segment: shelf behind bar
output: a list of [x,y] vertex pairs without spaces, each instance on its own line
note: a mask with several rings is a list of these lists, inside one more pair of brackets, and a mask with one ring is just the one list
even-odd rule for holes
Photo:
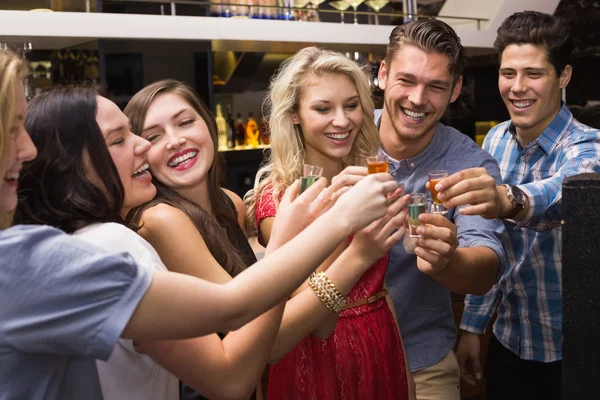
[[[356,11],[349,9],[342,11],[334,9],[320,8],[315,8],[320,13],[331,13],[336,14],[351,13],[359,15],[374,15],[394,17],[398,18],[408,16],[413,16],[419,19],[440,18],[452,20],[456,20],[476,22],[479,30],[481,29],[481,23],[490,20],[483,18],[441,15],[434,15],[436,16],[417,14],[410,14],[399,12],[394,12]],[[244,4],[229,2],[218,2],[189,0],[175,0],[168,3],[178,5],[191,5],[201,7],[221,7],[225,6],[254,8],[271,9],[277,10],[281,9],[297,11],[306,11],[311,9],[308,6],[304,7],[285,6],[277,5],[274,6],[262,4]],[[161,5],[165,5],[165,0],[104,0],[105,3],[153,3]],[[176,16],[176,8],[171,7],[171,11],[174,11]]]
[[[67,47],[97,39],[136,39],[229,41],[235,43],[269,42],[274,43],[296,43],[306,45],[323,44],[345,45],[343,44],[386,46],[392,26],[381,25],[345,24],[336,23],[208,17],[186,16],[61,12],[0,11],[0,42],[16,42],[31,41],[34,49],[57,48],[61,41]],[[495,32],[465,29],[457,31],[465,47],[491,48],[495,37]]]

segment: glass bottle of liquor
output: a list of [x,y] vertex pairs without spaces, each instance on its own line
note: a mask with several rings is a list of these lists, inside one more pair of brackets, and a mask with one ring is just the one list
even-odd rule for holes
[[227,147],[231,149],[235,147],[235,122],[233,118],[232,110],[231,109],[231,105],[227,105],[227,111],[228,115],[227,122]]
[[246,144],[254,148],[258,147],[259,141],[259,128],[257,123],[253,117],[253,113],[251,111],[249,114],[248,121],[246,127]]
[[241,113],[237,113],[237,117],[235,125],[235,141],[236,147],[245,147],[246,145],[246,128],[243,120],[241,116]]
[[215,119],[217,127],[218,133],[218,149],[221,150],[227,147],[228,131],[227,133],[227,122],[223,116],[222,111],[221,104],[216,104],[216,115]]
[[270,144],[270,134],[268,122],[264,117],[261,117],[261,122],[259,130],[259,140],[260,144],[266,145]]

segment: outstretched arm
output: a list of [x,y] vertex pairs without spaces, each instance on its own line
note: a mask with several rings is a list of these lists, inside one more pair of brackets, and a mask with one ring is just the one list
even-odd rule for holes
[[[237,329],[286,298],[333,250],[341,240],[387,213],[386,195],[396,190],[397,185],[388,174],[375,174],[366,178],[337,200],[336,204],[296,236],[253,267],[246,270],[224,285],[218,285],[175,273],[156,272],[153,281],[124,330],[123,336],[139,340],[182,339],[217,332],[231,331]],[[297,181],[285,194],[281,204],[288,206],[280,209],[281,223],[290,235],[290,227],[306,223],[306,214],[310,214],[308,221],[321,211],[323,203],[317,196],[326,184],[322,178],[321,183],[316,183],[301,195],[295,198],[299,185]],[[220,307],[206,307],[217,302]],[[360,206],[362,213],[354,213]],[[278,225],[273,231],[284,229]]]

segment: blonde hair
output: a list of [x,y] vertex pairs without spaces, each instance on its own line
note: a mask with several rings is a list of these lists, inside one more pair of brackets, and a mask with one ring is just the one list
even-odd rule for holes
[[[14,124],[16,110],[15,101],[17,94],[18,85],[22,83],[28,73],[28,68],[26,63],[19,57],[10,51],[0,50],[0,176],[4,176],[5,172],[3,169],[4,163],[7,156],[10,138],[10,132]],[[12,213],[4,214],[0,213],[0,229],[4,229],[9,227],[12,219]]]
[[293,123],[292,114],[297,111],[304,83],[309,79],[327,74],[340,74],[346,76],[356,87],[360,100],[363,117],[363,121],[354,141],[350,152],[342,161],[343,167],[361,164],[366,156],[375,154],[380,145],[377,127],[374,122],[374,107],[368,73],[365,69],[352,60],[339,53],[315,47],[308,47],[298,51],[295,55],[283,62],[280,68],[271,81],[269,91],[263,107],[268,116],[271,144],[271,151],[264,165],[257,173],[253,190],[249,191],[244,198],[246,205],[246,224],[248,233],[256,230],[254,214],[257,202],[264,188],[271,183],[273,187],[273,198],[277,201],[285,189],[301,176],[305,157],[304,141],[300,126]]

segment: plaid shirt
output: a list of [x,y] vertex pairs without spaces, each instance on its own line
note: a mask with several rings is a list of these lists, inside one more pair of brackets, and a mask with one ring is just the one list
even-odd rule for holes
[[499,163],[503,182],[516,185],[526,193],[529,199],[529,212],[523,220],[517,223],[505,220],[506,231],[503,238],[506,260],[505,272],[497,284],[484,296],[466,296],[465,308],[461,323],[461,329],[479,334],[484,333],[500,300],[497,317],[492,332],[502,344],[522,359],[543,362],[550,362],[562,359],[562,315],[561,212],[562,182],[565,177],[587,172],[600,172],[600,131],[582,124],[575,119],[565,104],[551,123],[538,138],[522,148],[517,140],[514,126],[508,121],[493,128],[486,137],[483,146]]

